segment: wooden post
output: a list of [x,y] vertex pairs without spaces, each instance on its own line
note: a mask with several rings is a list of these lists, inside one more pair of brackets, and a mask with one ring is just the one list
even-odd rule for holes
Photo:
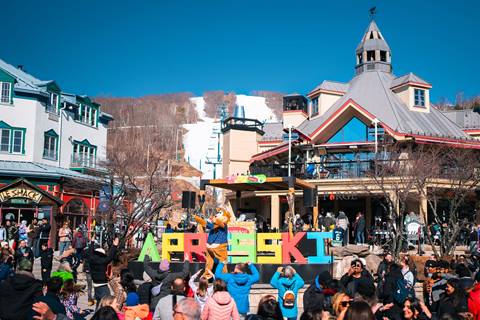
[[313,230],[318,230],[318,212],[319,214],[318,201],[317,203],[313,208]]
[[235,204],[236,208],[235,209],[234,215],[236,215],[236,211],[237,213],[240,208],[241,204],[241,191],[236,191],[236,195]]
[[270,207],[271,213],[271,229],[275,228],[280,231],[280,205],[279,196],[280,195],[274,194],[272,195],[271,196],[271,209]]

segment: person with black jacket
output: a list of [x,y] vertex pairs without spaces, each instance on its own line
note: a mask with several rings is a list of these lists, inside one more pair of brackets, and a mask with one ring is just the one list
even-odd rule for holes
[[368,271],[364,269],[364,265],[360,259],[356,259],[351,262],[351,266],[348,272],[341,277],[340,282],[343,287],[345,291],[350,297],[354,297],[358,286],[358,282],[365,278],[365,281],[374,282],[372,275]]
[[337,290],[332,287],[333,279],[328,271],[324,271],[315,277],[314,283],[309,286],[304,293],[303,302],[304,312],[312,311],[311,312],[326,310],[333,314],[332,301],[333,296],[336,294]]
[[41,222],[41,224],[39,228],[39,245],[41,248],[41,244],[44,243],[48,243],[49,238],[50,234],[51,226],[49,223],[47,218],[45,217],[44,217]]
[[88,257],[88,261],[90,268],[90,274],[92,279],[92,283],[94,288],[94,296],[97,303],[97,307],[102,297],[111,294],[108,286],[107,271],[107,266],[111,263],[115,256],[117,252],[117,247],[119,243],[119,239],[115,238],[107,256],[104,249],[100,248],[94,249],[94,237],[92,237]]
[[390,319],[401,319],[401,312],[403,308],[403,301],[395,301],[395,293],[398,289],[398,285],[399,281],[404,279],[401,269],[400,265],[393,263],[389,266],[388,272],[385,276],[385,278],[379,299],[386,305],[393,304],[391,308],[384,312],[384,316],[388,317]]
[[30,261],[33,265],[34,259],[33,251],[28,246],[27,248],[27,244],[26,240],[21,240],[17,249],[15,252],[15,263],[18,264],[21,260],[26,259]]
[[150,310],[155,310],[159,300],[164,297],[170,294],[171,288],[173,283],[175,279],[180,278],[184,279],[190,274],[189,268],[190,264],[188,259],[186,258],[184,262],[183,270],[180,272],[171,272],[169,266],[168,260],[165,259],[161,261],[158,271],[151,267],[150,263],[151,259],[147,254],[144,260],[144,270],[152,280],[152,285],[157,286],[161,283],[160,290],[158,294],[151,297],[150,306]]
[[28,259],[22,259],[19,264],[15,275],[0,283],[0,319],[5,320],[10,320],[26,319],[31,309],[34,298],[42,295],[42,282],[36,279],[32,273],[33,265]]
[[34,317],[39,315],[34,311],[32,307],[35,303],[39,302],[43,302],[47,304],[50,309],[55,315],[62,314],[66,314],[66,310],[59,297],[60,290],[62,289],[63,282],[62,278],[58,277],[52,277],[47,281],[46,285],[46,292],[44,295],[34,298],[32,306],[30,306],[30,315],[29,319],[34,319]]
[[442,318],[446,314],[457,314],[461,313],[468,312],[468,305],[467,307],[468,298],[467,294],[464,289],[460,287],[458,279],[454,278],[448,279],[445,291],[438,305],[437,317]]
[[40,254],[41,268],[41,274],[42,280],[43,282],[47,282],[50,278],[51,271],[52,269],[52,265],[54,252],[52,248],[49,248],[47,243],[42,243],[41,248]]

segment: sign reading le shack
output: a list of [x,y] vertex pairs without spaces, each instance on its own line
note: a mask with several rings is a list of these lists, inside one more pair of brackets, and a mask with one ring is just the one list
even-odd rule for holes
[[31,200],[37,203],[39,203],[42,198],[42,194],[38,192],[31,189],[23,188],[13,188],[0,192],[0,202],[5,202],[13,198],[26,198]]

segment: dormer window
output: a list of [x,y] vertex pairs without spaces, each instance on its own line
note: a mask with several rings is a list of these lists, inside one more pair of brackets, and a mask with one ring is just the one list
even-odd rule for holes
[[3,104],[9,103],[7,104],[11,103],[11,88],[12,84],[9,82],[0,82],[0,103],[5,103]]
[[54,112],[56,113],[57,112],[58,104],[58,94],[54,93],[51,93],[50,96],[50,105],[48,109],[47,107],[47,111]]
[[371,50],[372,51],[367,51],[367,61],[374,61],[375,59],[375,51]]
[[417,107],[425,107],[425,90],[419,89],[414,89],[414,106]]
[[311,105],[311,116],[314,116],[318,114],[318,97],[317,97],[313,99],[312,98]]

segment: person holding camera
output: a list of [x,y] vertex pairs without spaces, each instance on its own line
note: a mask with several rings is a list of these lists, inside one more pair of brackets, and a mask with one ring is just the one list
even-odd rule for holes
[[358,285],[359,282],[369,283],[366,285],[370,287],[373,286],[374,288],[374,281],[372,276],[365,268],[363,263],[360,259],[356,259],[351,262],[351,266],[347,273],[344,274],[340,280],[340,283],[345,290],[345,291],[349,296],[354,297],[357,291]]
[[288,266],[284,267],[279,267],[273,276],[270,282],[272,287],[278,289],[278,300],[283,316],[290,320],[297,319],[298,313],[297,303],[298,291],[303,287],[305,283],[301,276],[298,274],[292,266]]

